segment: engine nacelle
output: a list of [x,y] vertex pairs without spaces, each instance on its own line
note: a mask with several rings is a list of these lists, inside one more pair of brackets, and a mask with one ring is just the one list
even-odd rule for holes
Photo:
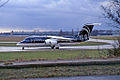
[[57,40],[55,39],[47,39],[46,41],[45,39],[45,44],[48,45],[56,45],[57,44]]

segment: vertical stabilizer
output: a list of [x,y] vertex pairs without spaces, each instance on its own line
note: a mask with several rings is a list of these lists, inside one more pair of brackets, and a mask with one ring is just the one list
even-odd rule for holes
[[92,31],[94,26],[97,25],[102,25],[99,23],[94,23],[90,24],[85,24],[82,29],[78,34],[78,36],[82,37],[84,40],[88,40],[90,35]]

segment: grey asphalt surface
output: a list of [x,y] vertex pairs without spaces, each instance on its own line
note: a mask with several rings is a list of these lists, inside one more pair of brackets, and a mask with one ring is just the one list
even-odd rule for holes
[[120,75],[116,75],[114,76],[86,76],[72,77],[65,77],[51,78],[43,78],[29,79],[23,79],[26,80],[120,80]]
[[[60,46],[60,49],[66,50],[70,50],[75,49],[73,50],[78,49],[109,49],[114,47],[112,45],[115,44],[115,41],[111,40],[105,40],[95,39],[91,39],[87,41],[101,42],[109,43],[110,45],[100,45],[96,46],[98,45],[94,46]],[[2,46],[4,47],[0,47],[0,52],[6,52],[19,51],[42,51],[51,50],[51,47],[25,47],[25,50],[22,50],[22,47],[6,47]],[[7,43],[5,42],[0,42],[3,43]],[[11,42],[6,42],[9,43]]]

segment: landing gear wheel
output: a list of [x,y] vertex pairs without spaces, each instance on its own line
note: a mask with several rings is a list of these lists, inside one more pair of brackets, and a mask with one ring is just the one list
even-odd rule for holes
[[58,44],[54,47],[57,49],[59,49],[60,45]]
[[58,44],[54,45],[51,45],[51,49],[59,49],[60,45]]
[[55,46],[51,46],[51,49],[54,49]]
[[56,49],[59,49],[59,47],[56,47]]
[[22,47],[22,50],[24,50],[24,47]]

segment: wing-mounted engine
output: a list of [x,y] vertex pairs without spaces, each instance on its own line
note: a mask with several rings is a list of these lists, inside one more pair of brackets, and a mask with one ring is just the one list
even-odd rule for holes
[[50,45],[52,49],[57,48],[55,49],[59,49],[59,45],[57,39],[46,39],[45,42],[46,45]]
[[45,42],[46,45],[56,45],[57,43],[57,39],[46,39]]

